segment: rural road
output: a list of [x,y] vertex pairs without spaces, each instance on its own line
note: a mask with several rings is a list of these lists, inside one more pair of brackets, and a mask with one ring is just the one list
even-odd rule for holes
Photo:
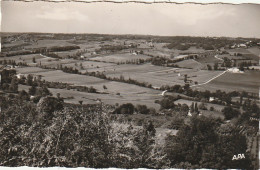
[[42,57],[50,59],[54,59],[53,58],[46,56],[42,54],[40,54]]
[[158,73],[170,71],[178,70],[180,68],[172,68],[170,69],[162,70],[156,71],[146,72],[149,73]]
[[219,60],[224,61],[224,60],[218,57],[218,55],[215,55],[214,57]]
[[[215,79],[219,77],[228,71],[229,70],[226,70],[224,71],[218,75],[203,83],[199,84],[192,85],[189,87],[194,87],[207,84]],[[218,57],[218,55],[215,55],[214,57],[219,60],[224,61],[224,60]]]
[[200,84],[192,85],[189,87],[194,87],[207,84],[213,80],[219,77],[228,71],[229,70],[226,70],[224,71],[218,75],[205,82]]

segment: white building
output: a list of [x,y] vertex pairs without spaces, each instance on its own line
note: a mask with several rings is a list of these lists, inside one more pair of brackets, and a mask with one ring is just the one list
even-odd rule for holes
[[21,79],[24,75],[20,73],[15,76],[19,79]]
[[228,72],[235,73],[244,73],[244,72],[239,70],[238,68],[234,67],[229,69],[228,68]]
[[214,97],[210,97],[209,100],[209,102],[211,102],[215,100],[215,98]]

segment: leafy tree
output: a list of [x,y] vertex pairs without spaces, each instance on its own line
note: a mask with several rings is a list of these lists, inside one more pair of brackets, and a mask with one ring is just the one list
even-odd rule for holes
[[18,82],[16,77],[14,76],[13,75],[11,82],[10,87],[9,85],[9,90],[13,92],[18,92]]
[[36,60],[34,56],[32,59],[33,64],[34,63],[36,63]]
[[195,110],[194,109],[194,103],[193,101],[190,107],[190,110],[192,114]]
[[218,70],[218,63],[215,63],[214,66],[214,70]]
[[194,108],[194,112],[197,113],[199,112],[197,103],[196,101]]
[[[166,140],[166,151],[168,159],[171,160],[172,167],[179,168],[211,168],[224,169],[231,168],[235,169],[239,168],[250,169],[251,165],[249,155],[246,153],[247,145],[245,136],[240,133],[238,129],[234,126],[227,126],[229,127],[220,126],[221,121],[211,118],[207,118],[203,116],[196,116],[191,119],[190,125],[186,125],[181,128],[177,134],[177,136],[168,136]],[[247,159],[232,161],[233,155],[245,153]]]
[[16,70],[9,70],[3,69],[1,72],[1,85],[5,84],[3,83],[9,83],[7,84],[11,83],[11,81],[16,74]]
[[62,110],[63,108],[63,100],[53,97],[47,96],[49,97],[45,97],[41,98],[37,105],[37,108],[39,112],[44,116],[42,117],[48,116],[52,116],[52,113],[57,110]]
[[169,128],[172,129],[174,129],[179,130],[184,124],[184,118],[180,116],[177,116],[177,115],[173,117],[173,120],[172,120]]
[[43,86],[45,87],[40,87],[36,89],[36,93],[34,93],[38,96],[40,96],[44,97],[50,95],[52,95],[50,91],[49,91],[47,87]]
[[29,74],[28,74],[26,82],[27,85],[32,86],[33,84],[33,76]]
[[134,110],[134,105],[130,103],[125,103],[127,104],[123,104],[116,109],[115,109],[114,113],[119,114],[133,114]]
[[29,95],[26,91],[23,90],[19,92],[18,97],[19,99],[24,100],[28,100],[26,101],[30,100],[30,96]]
[[208,64],[207,67],[208,70],[212,70],[212,66]]
[[187,81],[187,74],[185,74],[184,77],[184,83],[188,82]]
[[104,85],[103,84],[103,89],[106,90],[108,88]]
[[164,98],[160,101],[161,109],[168,109],[176,107],[175,106],[174,102],[175,100],[175,99],[170,97],[166,97]]
[[142,128],[144,128],[144,132],[148,135],[153,136],[151,137],[155,137],[156,131],[154,126],[152,122],[153,121],[148,121],[145,125],[144,123],[144,127]]
[[182,126],[182,128],[178,132],[176,137],[171,137],[169,136],[166,140],[167,155],[169,160],[172,160],[172,165],[182,162],[188,162],[192,164],[192,165],[199,164],[201,157],[203,148],[209,143],[213,143],[215,142],[217,138],[217,134],[215,133],[215,129],[217,125],[217,123],[214,119],[210,119],[203,116],[201,117],[196,117],[196,116],[191,118],[191,125],[187,126],[188,125]]
[[228,106],[226,107],[222,110],[222,111],[225,117],[225,119],[229,120],[233,118],[238,116],[240,113],[238,110],[231,108],[233,107]]
[[79,104],[82,105],[83,103],[83,101],[79,101]]
[[146,105],[137,105],[136,107],[136,111],[140,113],[141,114],[148,114],[149,112],[149,110]]
[[182,104],[181,107],[181,111],[186,112],[190,111],[189,110],[189,106],[186,104]]
[[34,94],[35,96],[36,91],[36,87],[35,86],[31,86],[29,89],[29,94],[33,96]]
[[206,104],[203,102],[201,102],[198,107],[199,109],[203,110],[207,110]]

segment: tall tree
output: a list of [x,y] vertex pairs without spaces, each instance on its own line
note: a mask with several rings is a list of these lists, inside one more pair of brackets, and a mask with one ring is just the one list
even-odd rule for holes
[[13,75],[11,82],[10,87],[9,85],[9,90],[13,92],[18,92],[18,82],[16,77],[14,76]]

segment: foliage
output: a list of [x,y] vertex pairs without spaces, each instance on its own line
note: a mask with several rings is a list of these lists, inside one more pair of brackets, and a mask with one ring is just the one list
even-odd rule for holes
[[175,107],[174,101],[178,100],[180,98],[176,97],[170,96],[166,96],[160,101],[159,105],[160,103],[161,108],[159,109],[170,109]]
[[[169,136],[166,140],[166,151],[168,159],[171,160],[171,166],[178,168],[215,168],[219,169],[234,168],[239,168],[250,169],[251,165],[249,156],[246,152],[247,147],[246,143],[246,139],[244,135],[240,134],[238,130],[234,126],[232,132],[233,133],[225,134],[225,135],[218,133],[217,129],[219,128],[221,122],[218,121],[211,118],[207,118],[203,116],[193,116],[190,125],[183,126],[177,134],[177,136]],[[232,161],[233,155],[240,153],[246,153],[246,159],[240,160]]]
[[137,105],[136,107],[136,111],[141,114],[148,114],[150,111],[147,107],[146,105]]
[[48,96],[46,97],[42,97],[37,104],[37,108],[40,113],[46,113],[51,114],[55,111],[58,110],[62,110],[63,108],[63,101],[64,100],[53,97]]
[[[59,111],[54,111],[51,117],[41,118],[42,112],[36,111],[36,106],[32,103],[1,97],[1,105],[3,109],[0,116],[0,135],[1,139],[0,144],[0,165],[5,166],[33,166],[48,167],[52,166],[106,168],[110,167],[131,168],[145,167],[150,168],[157,168],[166,166],[168,162],[164,160],[164,155],[161,148],[155,144],[155,131],[154,126],[150,122],[140,129],[133,129],[133,127],[124,123],[113,126],[116,122],[111,121],[108,115],[97,107],[91,110],[86,109],[82,106],[68,106]],[[122,128],[122,126],[127,126],[127,128]]]
[[222,110],[222,111],[225,117],[225,119],[229,120],[235,117],[236,117],[240,114],[239,110],[233,109],[232,107],[228,106],[226,107]]
[[184,124],[184,118],[180,116],[175,115],[173,119],[169,128],[172,129],[174,129],[179,130]]
[[130,103],[128,103],[120,105],[117,109],[115,109],[114,113],[117,114],[133,114],[134,110],[134,105]]

